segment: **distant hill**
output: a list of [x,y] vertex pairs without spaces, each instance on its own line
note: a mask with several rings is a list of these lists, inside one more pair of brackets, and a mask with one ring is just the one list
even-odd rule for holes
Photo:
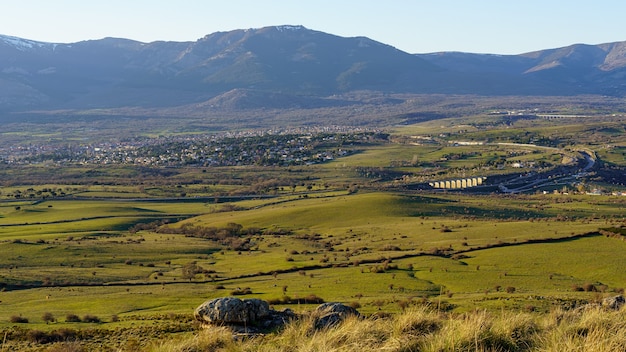
[[153,108],[200,105],[223,109],[272,108],[311,108],[354,104],[332,96],[354,91],[377,91],[387,93],[429,93],[497,95],[559,95],[598,94],[620,96],[626,95],[626,42],[597,45],[579,45],[518,55],[502,56],[451,52],[413,55],[364,37],[346,38],[308,29],[301,26],[278,26],[264,28],[212,33],[194,42],[159,42],[145,43],[124,39],[108,38],[68,44],[46,43],[0,35],[0,111],[134,107]]

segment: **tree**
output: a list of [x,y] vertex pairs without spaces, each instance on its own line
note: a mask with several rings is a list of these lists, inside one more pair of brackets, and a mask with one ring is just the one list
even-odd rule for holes
[[195,278],[196,274],[203,272],[203,269],[194,262],[190,262],[190,263],[185,264],[182,269],[182,276],[184,279],[188,279],[190,281],[194,278]]
[[42,319],[46,324],[57,321],[56,320],[53,314],[49,312],[47,312],[43,314]]

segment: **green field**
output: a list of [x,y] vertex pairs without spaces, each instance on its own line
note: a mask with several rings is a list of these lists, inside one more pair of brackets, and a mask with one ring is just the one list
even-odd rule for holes
[[[525,199],[503,197],[444,195],[415,196],[376,192],[341,193],[331,192],[316,197],[241,201],[236,211],[210,211],[218,205],[202,203],[107,201],[50,201],[34,205],[22,204],[20,211],[5,210],[0,227],[2,238],[1,280],[6,287],[0,308],[6,318],[26,304],[25,296],[33,300],[27,306],[40,305],[40,312],[53,305],[39,298],[50,295],[61,302],[68,296],[82,296],[86,299],[73,305],[102,315],[147,314],[165,311],[184,313],[207,298],[227,295],[238,287],[249,287],[256,298],[277,299],[285,295],[300,297],[314,294],[328,301],[350,302],[358,299],[367,312],[384,300],[389,310],[397,310],[394,300],[438,297],[443,291],[459,309],[491,305],[491,296],[501,297],[505,287],[516,287],[516,295],[534,295],[591,298],[587,293],[574,292],[572,287],[592,283],[606,291],[622,288],[626,282],[623,272],[625,242],[592,234],[602,228],[621,224],[621,206],[614,203],[615,199],[572,195],[570,203],[559,202],[563,196],[549,195],[530,196]],[[190,218],[165,226],[173,230],[189,224],[199,228],[221,228],[233,223],[260,230],[259,234],[249,236],[250,250],[233,251],[220,241],[166,231],[157,233],[151,231],[127,232],[133,224],[175,217]],[[183,278],[182,268],[192,261],[208,272],[189,279]],[[118,308],[113,302],[126,293],[133,303]],[[143,303],[138,292],[148,295],[152,298]],[[166,303],[155,304],[154,300],[178,303],[171,306]],[[261,235],[266,230],[283,234]],[[98,295],[97,303],[86,298]]]

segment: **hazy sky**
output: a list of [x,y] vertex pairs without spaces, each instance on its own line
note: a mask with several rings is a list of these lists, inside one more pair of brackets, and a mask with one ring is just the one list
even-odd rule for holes
[[0,33],[40,41],[65,43],[108,37],[121,37],[147,42],[158,40],[192,41],[214,32],[287,24],[302,25],[308,28],[346,37],[365,36],[411,53],[422,53],[442,51],[460,51],[477,53],[516,54],[578,43],[593,44],[626,40],[626,1],[622,0],[0,0]]

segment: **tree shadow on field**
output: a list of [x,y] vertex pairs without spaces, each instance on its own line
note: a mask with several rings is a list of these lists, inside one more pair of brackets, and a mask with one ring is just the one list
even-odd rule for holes
[[506,219],[517,218],[521,219],[532,218],[544,218],[548,215],[533,210],[499,207],[494,200],[493,206],[478,207],[474,206],[465,206],[460,202],[455,200],[435,197],[413,196],[409,197],[402,197],[399,203],[406,211],[408,216],[416,217],[435,216],[451,216],[470,217],[490,219]]
[[106,227],[104,230],[109,231],[127,231],[133,227],[140,224],[147,224],[159,221],[165,223],[175,223],[189,218],[192,216],[187,216],[181,217],[180,215],[175,217],[154,217],[140,218],[128,219],[128,221],[121,222],[116,224],[112,224]]

